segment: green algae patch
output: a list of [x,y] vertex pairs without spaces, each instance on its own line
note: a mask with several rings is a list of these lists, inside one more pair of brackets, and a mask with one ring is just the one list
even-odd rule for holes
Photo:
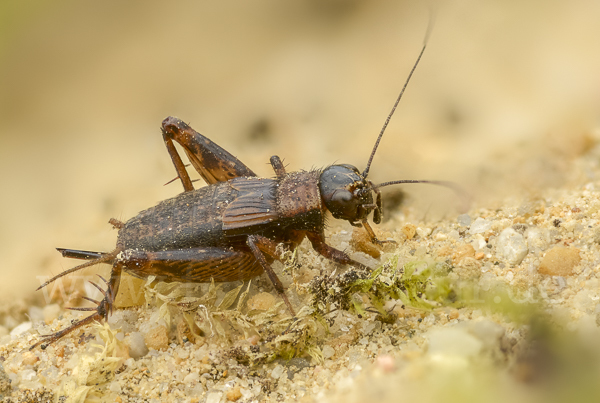
[[313,307],[318,315],[323,315],[335,309],[349,310],[363,317],[368,312],[377,313],[382,321],[387,322],[391,320],[389,312],[384,308],[387,301],[394,300],[406,307],[428,310],[453,303],[453,289],[448,276],[451,267],[445,262],[436,262],[432,260],[420,260],[407,263],[403,265],[398,264],[399,256],[395,256],[372,272],[362,269],[351,269],[340,275],[333,277],[317,277],[310,283],[310,289],[314,296]]

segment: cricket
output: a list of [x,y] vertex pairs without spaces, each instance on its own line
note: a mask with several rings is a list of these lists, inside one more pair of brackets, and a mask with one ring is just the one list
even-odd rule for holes
[[[378,239],[367,219],[372,212],[372,223],[379,224],[382,218],[382,204],[381,189],[387,186],[410,183],[428,183],[447,187],[460,194],[464,192],[452,182],[423,180],[397,180],[375,184],[368,179],[372,161],[385,131],[427,46],[430,28],[428,28],[421,50],[376,140],[364,170],[348,164],[337,164],[318,170],[288,172],[278,155],[269,160],[276,176],[262,179],[233,155],[177,118],[168,116],[162,123],[162,133],[164,141],[184,191],[175,197],[165,200],[124,222],[114,219],[108,222],[119,231],[115,249],[109,253],[57,248],[64,257],[86,260],[86,262],[58,274],[40,286],[38,290],[67,275],[87,267],[103,263],[112,265],[111,274],[104,287],[91,282],[104,295],[100,302],[84,296],[97,307],[72,307],[67,309],[92,312],[92,314],[53,334],[44,335],[30,349],[39,346],[43,349],[75,330],[96,321],[107,320],[112,311],[123,270],[139,278],[156,276],[163,281],[200,283],[248,280],[265,272],[292,316],[296,316],[295,309],[287,298],[284,287],[271,266],[272,261],[281,259],[276,250],[279,243],[293,251],[306,237],[316,252],[335,263],[365,268],[362,264],[352,259],[345,253],[327,244],[324,229],[329,212],[335,219],[348,221],[352,226],[364,227],[372,243],[379,244],[392,241]],[[191,164],[208,185],[195,189],[174,141],[182,147]]]

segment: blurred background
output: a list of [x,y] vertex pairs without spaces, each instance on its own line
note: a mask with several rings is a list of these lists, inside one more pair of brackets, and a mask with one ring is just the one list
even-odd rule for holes
[[[267,159],[275,153],[285,159],[289,170],[306,169],[343,161],[364,168],[373,143],[421,48],[431,6],[437,10],[437,20],[427,51],[384,138],[369,175],[374,182],[396,179],[442,179],[456,181],[471,190],[480,204],[569,183],[569,163],[595,144],[600,114],[600,2],[593,0],[552,1],[452,0],[431,3],[411,0],[204,1],[116,1],[90,2],[64,1],[0,2],[0,173],[2,189],[0,204],[0,294],[4,300],[33,297],[38,275],[55,274],[74,265],[54,251],[55,246],[107,251],[114,249],[116,233],[107,222],[112,217],[125,220],[182,190],[179,183],[162,186],[176,175],[159,130],[162,119],[173,114],[234,154],[261,176],[273,176]],[[426,199],[448,199],[448,193],[428,191]]]

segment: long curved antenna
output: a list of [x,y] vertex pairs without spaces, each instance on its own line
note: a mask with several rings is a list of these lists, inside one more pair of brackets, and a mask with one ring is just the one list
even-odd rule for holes
[[372,186],[373,189],[378,189],[382,187],[399,184],[416,183],[424,183],[438,185],[450,188],[459,192],[460,193],[466,193],[464,190],[454,183],[449,181],[427,180],[398,180],[394,181],[390,181],[377,184]]
[[372,151],[366,167],[362,174],[363,177],[366,178],[369,172],[370,166],[377,150],[378,146],[387,127],[402,97],[413,74],[423,55],[429,40],[430,35],[432,30],[435,16],[432,10],[430,13],[428,25],[422,49],[406,80],[402,89],[385,121],[383,126],[376,141]]
[[461,200],[461,209],[466,211],[471,203],[472,198],[470,194],[461,187],[455,183],[448,181],[426,180],[398,180],[386,182],[372,186],[372,189],[378,189],[382,187],[399,184],[411,184],[418,183],[431,184],[441,186],[448,188],[452,190],[458,195]]

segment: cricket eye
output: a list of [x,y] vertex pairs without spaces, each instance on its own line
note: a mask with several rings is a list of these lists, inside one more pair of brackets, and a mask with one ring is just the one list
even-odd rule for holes
[[337,189],[331,196],[328,205],[330,211],[335,218],[344,219],[354,220],[356,217],[359,201],[352,192],[345,189]]

